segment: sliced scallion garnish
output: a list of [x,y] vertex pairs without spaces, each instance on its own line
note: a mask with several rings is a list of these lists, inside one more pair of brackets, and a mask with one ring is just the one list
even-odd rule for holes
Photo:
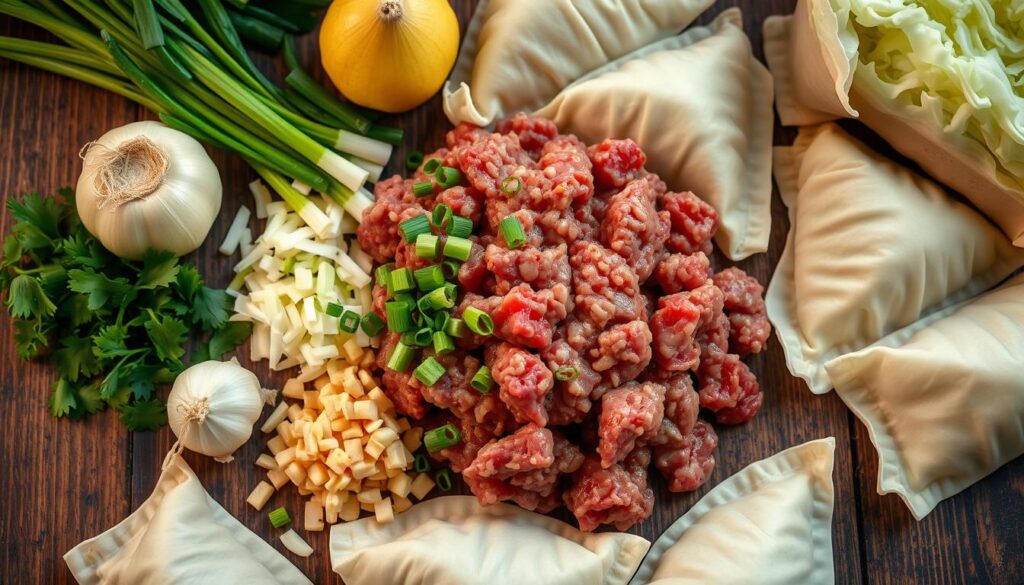
[[401,293],[415,289],[416,285],[412,272],[409,268],[401,268],[391,271],[390,276],[391,290],[397,293]]
[[453,212],[449,206],[445,204],[439,204],[432,210],[432,223],[434,227],[441,228],[445,228],[451,220],[453,216]]
[[390,288],[390,274],[394,268],[394,263],[388,263],[378,267],[375,272],[376,284],[379,286],[386,288]]
[[455,295],[452,287],[447,284],[425,294],[418,299],[417,304],[420,311],[435,311],[441,309],[448,309],[454,307]]
[[442,331],[435,331],[432,336],[433,347],[436,355],[443,355],[449,353],[455,349],[452,338]]
[[424,153],[418,150],[414,150],[407,155],[406,162],[406,166],[409,171],[414,171],[420,167],[423,162],[424,158]]
[[421,258],[434,259],[437,255],[440,249],[440,240],[438,236],[424,233],[417,236],[415,248],[416,255]]
[[465,323],[462,319],[451,317],[447,322],[444,328],[445,332],[452,337],[459,338],[463,337],[465,334]]
[[435,480],[436,484],[441,491],[446,492],[450,491],[452,489],[453,485],[451,474],[448,469],[443,469],[435,474]]
[[387,364],[387,368],[397,372],[404,372],[408,369],[416,355],[416,350],[399,341],[392,350]]
[[441,450],[458,444],[462,438],[459,429],[453,426],[450,422],[440,427],[427,431],[423,437],[423,443],[429,453],[435,453]]
[[426,233],[430,233],[430,221],[424,213],[400,222],[399,227],[405,239],[406,243],[413,243],[420,234]]
[[418,473],[423,473],[431,471],[431,466],[429,461],[427,457],[421,453],[416,456],[414,462],[414,470]]
[[431,265],[414,271],[414,277],[417,283],[419,290],[425,292],[429,292],[441,287],[446,283],[441,265]]
[[467,218],[455,215],[447,225],[446,228],[447,233],[452,236],[464,238],[468,238],[472,234],[473,228],[473,221]]
[[516,177],[506,177],[501,184],[502,192],[510,197],[518,194],[522,187],[522,183],[520,179]]
[[579,376],[579,372],[577,368],[571,367],[558,367],[554,374],[557,381],[571,381],[577,379]]
[[361,318],[359,314],[354,311],[346,310],[339,320],[338,326],[340,330],[349,333],[355,333],[360,323]]
[[329,302],[324,312],[329,316],[334,317],[341,317],[344,311],[344,307],[333,302]]
[[413,192],[416,197],[424,197],[434,195],[434,184],[430,181],[422,181],[413,184]]
[[411,330],[413,326],[412,313],[412,308],[407,302],[395,300],[397,301],[390,301],[385,304],[385,309],[387,320],[387,324],[389,331],[396,333],[403,333]]
[[461,318],[465,321],[467,327],[474,333],[479,335],[488,336],[492,334],[494,325],[491,316],[475,307],[467,307]]
[[469,259],[473,244],[471,240],[455,236],[449,236],[445,242],[443,252],[444,256],[464,261]]
[[461,265],[457,260],[444,260],[441,264],[443,274],[445,278],[451,280],[456,279],[459,273]]
[[291,519],[287,511],[284,507],[279,507],[268,513],[268,517],[272,526],[275,528],[282,528],[291,522]]
[[432,357],[427,357],[413,372],[413,376],[426,386],[433,386],[445,373],[445,369],[437,360]]
[[369,337],[375,337],[384,329],[385,323],[376,312],[369,312],[361,318],[360,326],[364,333]]
[[501,220],[499,225],[499,229],[509,249],[515,249],[522,246],[526,243],[526,235],[519,219],[514,216],[508,216]]
[[486,366],[482,366],[473,377],[471,380],[471,385],[474,389],[483,394],[490,392],[494,384],[490,368]]
[[429,159],[425,164],[423,168],[424,173],[430,175],[434,174],[441,165],[441,159]]
[[437,182],[442,188],[447,189],[458,185],[462,179],[462,174],[457,169],[450,167],[443,166],[436,170],[435,177]]

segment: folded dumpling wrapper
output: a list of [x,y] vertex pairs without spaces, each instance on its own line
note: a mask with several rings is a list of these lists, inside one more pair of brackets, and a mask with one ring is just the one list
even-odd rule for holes
[[[990,37],[995,31],[975,29],[982,22],[992,23],[997,19],[983,0],[961,6],[959,13],[942,8],[956,23],[936,23],[920,3],[841,0],[799,0],[794,15],[769,17],[764,24],[765,55],[775,80],[777,108],[783,125],[808,125],[846,117],[859,118],[900,152],[917,163],[933,177],[963,194],[1004,230],[1015,245],[1024,246],[1024,128],[1017,119],[1000,119],[992,112],[997,102],[1017,104],[1013,109],[1019,113],[1024,99],[1016,95],[1005,77],[1013,65],[1004,65],[995,51],[976,49],[977,54],[952,56],[953,48],[963,42],[991,48],[993,43],[1016,44],[1018,53],[1023,47],[1018,39]],[[901,28],[901,34],[862,41],[855,24],[858,12],[865,14],[859,30]],[[951,93],[964,92],[964,97],[948,104],[937,86],[941,82]],[[910,47],[917,69],[893,54]],[[946,39],[944,30],[957,31],[955,39]],[[880,63],[893,69],[880,75]],[[885,80],[898,74],[899,83]]]
[[831,585],[835,580],[831,530],[834,501],[833,471],[835,439],[827,438],[802,444],[752,464],[715,487],[657,539],[633,580],[631,585],[747,585],[755,583],[762,585]]
[[512,581],[534,585],[603,585],[626,584],[650,546],[650,542],[636,535],[615,532],[586,533],[558,520],[506,504],[482,506],[472,496],[447,496],[426,501],[397,516],[393,522],[381,525],[372,518],[336,525],[331,529],[330,544],[332,566],[348,585],[370,585],[412,583],[435,583],[449,585],[490,585]]
[[444,109],[452,124],[464,122],[485,126],[500,118],[522,111],[531,111],[544,105],[562,89],[586,73],[652,42],[677,34],[712,4],[715,0],[483,0],[478,6],[470,23],[456,63],[443,92]]
[[872,347],[833,360],[826,366],[839,395],[867,427],[880,458],[878,484],[879,493],[898,493],[918,520],[932,511],[939,502],[962,491],[1024,452],[1024,274],[992,291],[887,336]]
[[312,583],[291,563],[267,543],[244,526],[211,498],[180,454],[172,453],[169,458],[152,494],[139,508],[120,523],[97,537],[84,541],[66,554],[64,559],[76,580],[83,585],[172,585],[208,583],[243,583],[247,585],[299,585]]
[[998,284],[1024,263],[1024,250],[1013,247],[1003,234],[975,211],[949,197],[940,186],[870,151],[834,124],[802,128],[793,147],[778,147],[774,156],[776,182],[789,212],[790,228],[787,243],[766,295],[767,311],[783,347],[791,373],[806,380],[813,393],[825,393],[833,386],[823,366],[831,359],[861,349],[931,313],[967,299]]
[[742,13],[736,8],[725,10],[708,27],[693,27],[681,35],[655,43],[602,67],[572,84],[535,114],[555,121],[561,131],[574,133],[590,144],[609,138],[632,138],[648,155],[647,168],[661,176],[673,191],[690,190],[711,204],[720,215],[721,226],[716,238],[726,255],[735,261],[767,249],[770,232],[771,166],[773,121],[771,76],[752,54],[750,43],[742,28]]

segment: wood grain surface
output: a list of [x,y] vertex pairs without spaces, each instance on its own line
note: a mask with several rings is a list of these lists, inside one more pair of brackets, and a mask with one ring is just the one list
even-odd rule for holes
[[[836,500],[833,530],[836,583],[904,584],[931,583],[1024,583],[1024,458],[1009,464],[975,486],[942,504],[926,519],[917,523],[898,497],[876,494],[877,456],[866,432],[833,393],[816,397],[787,372],[780,344],[773,337],[768,349],[752,362],[766,395],[764,408],[750,424],[719,429],[721,439],[712,480],[698,492],[682,495],[669,494],[659,476],[653,480],[657,503],[652,517],[630,530],[652,540],[714,485],[753,462],[808,440],[831,436],[837,439],[835,474]],[[10,319],[0,318],[0,529],[0,584],[58,584],[74,582],[61,557],[70,548],[118,523],[148,497],[159,474],[160,463],[174,439],[168,427],[154,433],[128,433],[109,410],[82,423],[51,418],[44,407],[55,372],[42,365],[20,361],[14,354]],[[13,63],[0,61],[0,196],[16,196],[29,191],[51,192],[76,182],[80,169],[79,148],[111,128],[149,116],[142,108],[104,91]],[[305,560],[284,551],[265,517],[245,504],[245,497],[263,474],[252,465],[263,444],[258,432],[227,466],[190,453],[186,457],[211,495],[238,519],[283,552],[316,583],[341,582],[330,569],[327,532],[306,535],[317,552]],[[246,186],[255,176],[239,158],[215,151],[213,157],[221,171],[225,189],[224,208],[205,245],[191,257],[208,281],[223,287],[230,279],[231,262],[215,252],[239,204],[250,202]],[[405,127],[407,139],[392,161],[403,161],[409,149],[429,151],[441,143],[448,125],[437,99],[416,110],[386,121]],[[724,7],[739,5],[756,53],[761,57],[761,24],[767,15],[792,12],[795,0],[720,1],[699,20],[706,23]],[[778,194],[773,197],[773,230],[770,251],[738,264],[767,284],[781,252],[788,226]],[[46,34],[0,16],[0,34],[44,39]],[[271,507],[282,505],[299,515],[301,499],[293,489],[286,489],[272,498]],[[310,68],[318,69],[315,36],[302,39],[302,58]],[[453,0],[464,30],[478,1]],[[260,364],[252,366],[267,386],[279,384],[285,379]],[[776,126],[775,144],[790,144],[795,132]],[[258,62],[277,76],[282,68],[276,60],[261,55]],[[850,123],[848,129],[886,150],[864,129]],[[5,233],[11,222],[5,207],[0,218]],[[388,171],[401,172],[400,164],[392,163]]]

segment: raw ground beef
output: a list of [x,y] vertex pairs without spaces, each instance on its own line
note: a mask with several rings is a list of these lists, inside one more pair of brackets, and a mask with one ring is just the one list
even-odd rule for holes
[[[648,470],[653,463],[673,491],[692,491],[709,480],[718,439],[711,425],[698,418],[702,409],[722,425],[746,421],[760,409],[764,395],[742,356],[762,351],[770,334],[761,284],[737,268],[712,271],[713,238],[720,222],[716,210],[682,185],[669,185],[645,168],[647,157],[633,140],[608,139],[589,147],[573,135],[561,134],[551,121],[520,114],[498,121],[493,132],[464,123],[447,133],[444,147],[428,155],[410,180],[394,177],[376,184],[376,203],[364,212],[357,234],[360,245],[376,262],[417,269],[442,261],[417,256],[415,244],[405,242],[397,224],[443,204],[474,223],[468,259],[455,269],[456,299],[449,317],[462,319],[470,306],[492,318],[494,335],[477,335],[467,329],[453,341],[457,349],[436,356],[430,346],[416,350],[439,361],[446,374],[427,387],[411,373],[387,370],[386,363],[401,336],[392,332],[381,337],[377,363],[382,389],[400,413],[420,420],[427,429],[450,423],[460,430],[461,442],[430,455],[460,473],[481,504],[511,501],[527,509],[546,512],[565,504],[585,531],[609,523],[622,531],[652,514],[654,495],[648,484]],[[460,183],[444,189],[423,169],[431,159],[460,171]],[[508,217],[522,226],[526,241],[513,247],[498,227]],[[389,290],[375,285],[371,295],[372,310],[385,319]],[[469,383],[485,364],[490,370],[494,387],[482,394]],[[413,183],[433,180],[434,192],[422,198],[412,194]],[[449,237],[441,226],[432,227],[443,243]]]

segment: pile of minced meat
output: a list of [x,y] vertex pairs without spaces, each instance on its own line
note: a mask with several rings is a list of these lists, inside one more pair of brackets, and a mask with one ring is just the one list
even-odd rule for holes
[[[735,267],[713,273],[709,260],[719,219],[714,209],[691,192],[671,192],[659,177],[645,169],[646,156],[633,141],[610,139],[588,147],[573,135],[560,134],[553,122],[519,114],[498,123],[494,132],[464,124],[447,133],[447,146],[425,157],[425,165],[458,169],[458,185],[447,186],[421,167],[411,179],[395,176],[376,185],[376,204],[366,211],[358,231],[358,243],[380,263],[417,270],[451,258],[423,258],[398,226],[443,204],[473,224],[471,253],[451,277],[458,289],[451,317],[458,318],[471,306],[493,318],[492,335],[468,332],[454,339],[456,350],[437,355],[425,346],[420,357],[433,357],[446,373],[427,386],[411,372],[387,369],[388,360],[403,334],[385,332],[378,359],[385,391],[402,414],[427,421],[427,427],[450,424],[459,430],[459,443],[432,454],[459,472],[482,504],[509,500],[544,513],[564,504],[588,532],[605,523],[623,530],[651,515],[654,494],[647,484],[651,462],[675,492],[693,491],[705,482],[713,469],[717,434],[699,415],[703,411],[721,425],[749,421],[764,401],[756,378],[741,358],[762,351],[770,332],[760,283]],[[527,238],[512,248],[498,227],[507,217],[517,218]],[[482,393],[469,383],[483,366],[489,367],[494,388]],[[374,310],[386,319],[385,305],[394,295],[380,285],[374,291]],[[435,182],[428,194],[413,186]],[[446,231],[432,228],[443,242]]]

